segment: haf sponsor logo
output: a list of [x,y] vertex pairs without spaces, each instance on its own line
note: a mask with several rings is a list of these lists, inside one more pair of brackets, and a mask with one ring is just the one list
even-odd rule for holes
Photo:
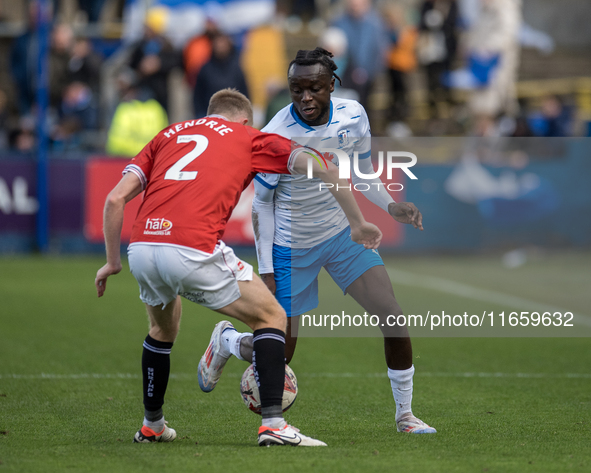
[[166,219],[162,218],[147,218],[145,227],[144,234],[155,235],[170,235],[173,224],[172,222]]

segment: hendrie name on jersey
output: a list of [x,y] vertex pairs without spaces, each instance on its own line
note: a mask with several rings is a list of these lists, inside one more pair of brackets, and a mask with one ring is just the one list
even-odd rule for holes
[[163,133],[166,138],[170,138],[178,132],[191,127],[204,124],[208,127],[217,132],[222,136],[229,133],[233,132],[233,129],[224,124],[221,124],[217,121],[206,118],[202,118],[200,119],[187,121],[174,125],[165,132]]

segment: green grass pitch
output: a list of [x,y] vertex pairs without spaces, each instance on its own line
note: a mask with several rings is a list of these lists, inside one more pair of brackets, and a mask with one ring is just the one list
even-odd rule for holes
[[[425,472],[591,472],[591,346],[589,338],[414,338],[415,371],[413,412],[439,430],[435,435],[414,436],[396,433],[393,402],[379,338],[301,338],[292,366],[299,380],[299,398],[285,417],[305,433],[327,441],[329,448],[257,448],[256,433],[260,420],[243,406],[239,392],[239,379],[247,364],[231,359],[215,391],[206,395],[199,390],[195,373],[199,359],[220,316],[184,300],[181,331],[172,354],[172,373],[165,405],[166,418],[177,431],[178,439],[172,444],[136,445],[131,440],[142,419],[140,364],[141,345],[147,331],[147,319],[139,299],[137,285],[127,268],[109,280],[106,297],[97,300],[92,281],[103,259],[96,257],[0,258],[0,472],[193,472],[309,471],[328,472],[420,471]],[[520,268],[505,270],[499,258],[479,256],[386,258],[388,267],[418,275],[437,277],[590,315],[590,252],[563,252],[541,255]],[[403,309],[420,313],[446,302],[452,309],[482,312],[490,303],[426,288],[395,284],[396,293]],[[334,292],[334,284],[322,277],[320,295]]]

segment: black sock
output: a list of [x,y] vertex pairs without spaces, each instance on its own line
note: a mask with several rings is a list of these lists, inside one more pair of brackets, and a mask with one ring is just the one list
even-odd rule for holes
[[142,364],[143,382],[143,397],[147,420],[155,421],[160,420],[153,417],[157,416],[162,417],[162,407],[164,403],[164,397],[167,387],[170,370],[170,352],[174,343],[157,341],[148,335],[143,344]]
[[253,334],[253,353],[252,358],[256,380],[260,390],[261,406],[263,413],[263,417],[273,417],[282,415],[281,407],[284,387],[285,367],[285,333],[281,330],[270,328],[255,330]]

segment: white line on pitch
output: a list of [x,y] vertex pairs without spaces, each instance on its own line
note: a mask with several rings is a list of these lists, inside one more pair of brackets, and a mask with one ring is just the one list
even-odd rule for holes
[[[543,303],[533,301],[516,296],[486,289],[479,288],[455,281],[433,276],[421,275],[414,273],[397,269],[387,268],[387,271],[393,283],[410,286],[416,286],[484,302],[492,303],[499,306],[525,310],[530,311],[540,311],[559,312],[563,314],[572,310],[570,310]],[[591,327],[591,317],[580,313],[574,313],[575,322]]]
[[[557,374],[549,373],[513,373],[491,372],[466,372],[462,373],[446,372],[437,372],[439,373],[417,371],[414,376],[423,377],[442,377],[465,378],[557,378],[582,378],[591,379],[591,373],[561,373]],[[297,375],[301,378],[311,377],[318,378],[387,378],[386,373],[300,373]]]
[[[591,379],[591,373],[514,373],[492,372],[424,372],[417,371],[415,376],[422,377],[478,378],[550,378],[554,379],[559,378],[570,378]],[[39,374],[0,374],[0,379],[52,380],[71,379],[69,380],[82,379],[129,379],[136,380],[141,378],[141,374],[123,373],[88,373],[68,374],[43,373]],[[305,373],[301,372],[297,374],[300,379],[311,378],[382,378],[387,379],[386,373]],[[196,374],[180,373],[172,373],[169,378],[180,380],[196,380]],[[241,377],[241,373],[226,373],[225,377],[237,378]]]

